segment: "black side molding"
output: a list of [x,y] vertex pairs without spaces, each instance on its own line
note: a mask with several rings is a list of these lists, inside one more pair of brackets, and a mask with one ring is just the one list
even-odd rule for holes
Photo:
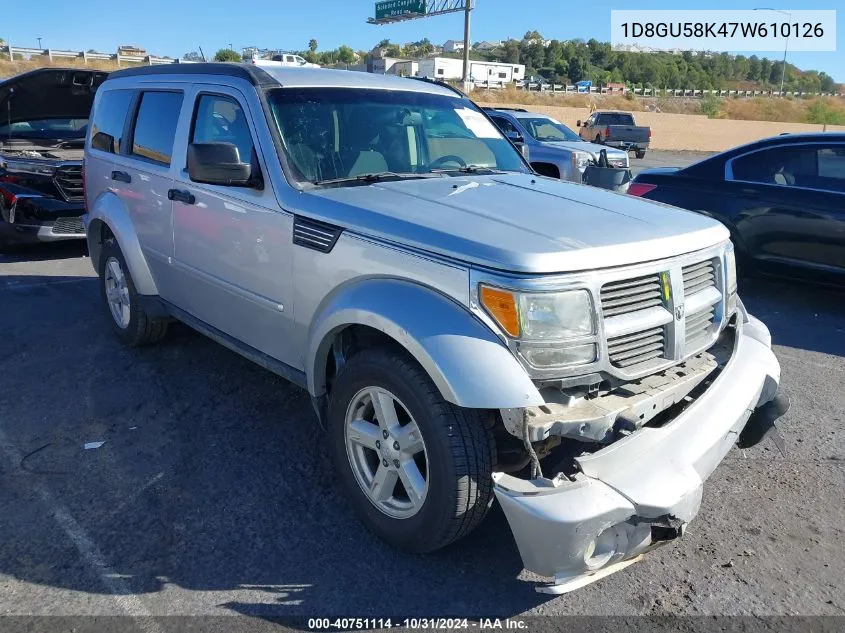
[[296,215],[294,220],[293,231],[293,243],[297,245],[312,249],[324,253],[329,253],[332,249],[337,241],[343,229],[334,225]]

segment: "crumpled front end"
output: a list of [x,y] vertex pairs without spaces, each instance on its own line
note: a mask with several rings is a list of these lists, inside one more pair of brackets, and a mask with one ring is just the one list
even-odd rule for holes
[[537,590],[563,594],[635,562],[641,554],[663,542],[681,536],[687,523],[698,514],[704,482],[733,446],[753,411],[775,399],[780,377],[779,365],[771,349],[771,340],[767,327],[741,309],[737,324],[722,335],[731,337],[727,359],[693,390],[670,403],[665,414],[592,453],[583,454],[574,459],[576,471],[573,475],[556,474],[553,478],[520,479],[502,472],[494,475],[495,493],[509,522],[526,569],[540,575],[554,578],[554,583]]

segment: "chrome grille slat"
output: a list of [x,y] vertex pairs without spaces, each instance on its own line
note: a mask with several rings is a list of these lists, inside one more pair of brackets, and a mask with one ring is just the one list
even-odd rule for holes
[[662,350],[654,350],[654,351],[638,356],[625,359],[614,362],[614,365],[622,369],[634,366],[659,357],[662,355]]
[[642,339],[644,337],[658,335],[662,334],[663,330],[662,326],[661,326],[626,335],[613,338],[608,340],[608,348],[626,344],[636,340]]
[[[679,278],[674,280],[675,298],[664,298],[661,274],[678,274],[669,270],[606,283],[600,288],[601,308],[606,330],[620,331],[618,325],[621,319],[642,321],[643,330],[633,330],[629,326],[623,335],[608,338],[606,342],[610,365],[628,372],[641,372],[698,351],[712,341],[717,333],[713,325],[718,313],[718,302],[721,297],[718,278],[717,258],[711,258],[681,267]],[[654,318],[645,319],[645,315],[657,308],[668,311],[664,325],[655,326]],[[684,314],[681,304],[691,297],[696,297],[687,303],[687,308],[695,311]],[[678,291],[680,285],[683,289],[683,296]],[[671,313],[680,308],[677,315]]]
[[[625,279],[608,283],[601,287],[601,305],[604,318],[609,318],[636,313],[656,307],[663,307],[662,290],[660,275],[656,273],[629,279]],[[621,368],[641,363],[664,355],[665,345],[665,333],[662,325],[612,338],[607,341],[609,358],[612,365]]]
[[605,317],[610,317],[662,305],[660,275],[655,274],[606,284],[601,288],[601,297],[602,311]]

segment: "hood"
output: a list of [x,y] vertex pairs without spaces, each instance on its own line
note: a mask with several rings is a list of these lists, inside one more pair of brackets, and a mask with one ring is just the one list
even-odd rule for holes
[[108,73],[101,71],[78,69],[44,68],[17,75],[0,83],[0,124],[59,118],[88,118],[93,102],[96,89],[105,79]]
[[708,217],[640,198],[587,186],[523,174],[506,174],[486,176],[450,177],[380,183],[309,191],[302,196],[302,211],[356,231],[488,267],[520,273],[553,273],[595,269],[651,261],[695,251],[727,240],[730,234],[722,224]]
[[602,149],[607,151],[608,156],[617,155],[627,155],[626,151],[615,148],[590,142],[568,141],[542,141],[541,144],[550,147],[559,147],[586,152],[591,154],[597,158]]

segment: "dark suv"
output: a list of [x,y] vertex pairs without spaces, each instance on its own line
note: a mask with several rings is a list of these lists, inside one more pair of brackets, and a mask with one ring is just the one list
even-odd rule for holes
[[89,114],[97,87],[105,80],[107,72],[89,70],[44,68],[19,75],[0,83],[0,251],[19,243],[74,239],[83,240],[85,235],[81,217],[84,211],[82,159]]

